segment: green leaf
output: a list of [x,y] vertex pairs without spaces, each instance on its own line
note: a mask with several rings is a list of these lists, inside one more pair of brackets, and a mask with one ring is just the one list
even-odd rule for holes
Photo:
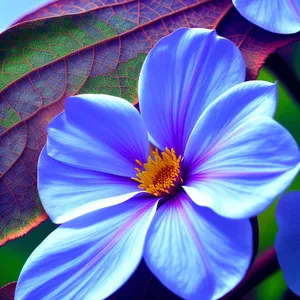
[[[286,89],[282,83],[278,80],[278,105],[275,116],[275,119],[287,129],[293,136],[300,146],[300,133],[299,128],[300,112],[300,108],[292,96]],[[268,209],[258,216],[260,231],[260,240],[259,253],[274,245],[276,234],[278,230],[275,215],[278,198]],[[282,296],[287,288],[281,270],[264,282],[256,289],[257,300],[263,300],[268,299],[277,300],[281,300]],[[278,79],[266,68],[262,68],[258,77],[258,79],[274,82]],[[299,174],[287,191],[300,189],[300,174]]]

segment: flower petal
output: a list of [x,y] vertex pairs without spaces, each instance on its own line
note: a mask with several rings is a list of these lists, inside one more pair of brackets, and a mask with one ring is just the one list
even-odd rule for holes
[[153,220],[148,232],[145,245],[144,256],[146,263],[150,269],[166,287],[179,296],[185,299],[197,299],[208,300],[220,298],[237,285],[248,269],[252,255],[252,228],[249,220],[237,220],[227,219],[219,216],[209,209],[195,205],[183,191],[172,199],[168,201],[159,208]]
[[198,118],[210,103],[227,90],[245,79],[245,66],[243,58],[238,48],[230,41],[217,35],[215,31],[203,29],[190,29],[182,28],[177,30],[170,35],[160,40],[150,52],[143,65],[139,81],[139,93],[141,113],[151,137],[151,142],[162,150],[166,147],[174,148],[177,153],[182,154],[187,140]]
[[299,170],[300,155],[298,147],[291,135],[280,125],[269,117],[254,117],[273,111],[266,109],[270,106],[265,103],[271,103],[267,96],[265,101],[261,101],[264,97],[254,93],[244,94],[237,86],[230,92],[222,96],[208,108],[206,112],[201,116],[194,129],[188,142],[184,156],[184,165],[186,174],[184,188],[193,201],[198,204],[209,207],[222,216],[233,218],[248,218],[256,215],[265,209],[291,182]]
[[92,211],[123,202],[129,199],[142,191],[138,188],[138,184],[131,179],[124,177],[77,168],[64,164],[52,158],[46,152],[45,147],[41,153],[38,165],[38,188],[40,197],[44,208],[53,222],[60,224]]
[[300,199],[300,191],[295,192],[291,192],[283,196],[278,205],[276,213],[277,221],[279,227],[279,231],[276,238],[275,247],[279,263],[283,271],[285,279],[290,289],[300,297],[300,279],[299,275],[300,265]]
[[156,210],[157,200],[142,198],[135,198],[124,203],[87,214],[62,225],[49,235],[30,256],[22,270],[16,290],[15,300],[49,299],[82,299],[97,300],[106,298],[124,284],[134,271],[141,260],[146,233]]
[[300,4],[299,0],[233,0],[233,4],[242,16],[252,23],[264,29],[275,33],[288,34],[295,33],[300,31]]
[[80,95],[68,98],[66,102],[65,111],[59,115],[52,121],[48,127],[47,153],[52,157],[62,162],[76,167],[117,175],[129,177],[135,176],[136,159],[143,162],[147,160],[149,145],[146,128],[140,115],[136,109],[127,101],[116,97],[105,95]]

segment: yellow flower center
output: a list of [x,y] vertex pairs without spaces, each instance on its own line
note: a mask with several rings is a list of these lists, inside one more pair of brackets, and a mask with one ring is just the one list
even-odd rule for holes
[[135,162],[141,167],[143,167],[144,171],[139,168],[135,168],[137,172],[136,177],[132,177],[132,179],[140,183],[139,188],[145,190],[146,192],[159,197],[174,193],[178,187],[179,184],[183,182],[181,176],[180,168],[181,156],[177,157],[173,148],[169,149],[165,147],[165,152],[158,153],[158,149],[152,152],[153,157],[149,156],[148,158],[148,162],[143,164],[138,160]]

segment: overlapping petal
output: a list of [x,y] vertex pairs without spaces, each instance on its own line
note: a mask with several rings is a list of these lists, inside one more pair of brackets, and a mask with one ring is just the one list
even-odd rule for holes
[[276,216],[279,229],[276,239],[275,246],[279,263],[283,271],[285,279],[290,289],[300,297],[300,279],[299,275],[300,265],[300,191],[295,192],[291,192],[283,196],[279,202],[277,207]]
[[205,300],[218,299],[232,289],[243,277],[248,268],[252,255],[252,230],[249,220],[237,220],[227,219],[219,216],[209,209],[195,205],[184,192],[178,195],[161,206],[158,210],[149,229],[145,245],[144,256],[146,262],[151,271],[155,274],[164,285],[179,296],[185,299],[200,299]]
[[286,34],[296,33],[296,32],[300,31],[300,1],[296,0],[233,0],[233,3],[242,16],[244,17],[252,23],[262,28],[275,33]]
[[[223,95],[207,109],[205,113],[201,116],[194,129],[188,142],[184,156],[184,161],[186,172],[186,179],[184,183],[184,188],[195,203],[212,208],[217,213],[224,216],[234,218],[247,218],[257,215],[267,207],[291,182],[299,170],[300,156],[298,146],[290,134],[279,124],[265,115],[272,115],[275,102],[270,99],[272,87],[260,82],[243,84],[234,88]],[[251,91],[255,85],[267,93],[256,93]],[[247,93],[249,87],[251,92]]]
[[63,224],[47,237],[31,255],[23,268],[16,290],[16,300],[23,300],[42,299],[46,300],[79,299],[97,300],[106,298],[121,286],[132,274],[141,260],[146,233],[156,210],[157,201],[152,199],[135,198],[116,206],[107,208],[90,213]]
[[44,208],[54,223],[63,223],[79,216],[95,210],[123,202],[137,194],[142,192],[138,187],[137,183],[129,178],[77,168],[67,165],[56,160],[49,156],[44,148],[40,156],[38,167],[38,184],[39,194]]
[[198,118],[210,103],[227,90],[235,85],[244,81],[245,77],[245,66],[243,58],[239,50],[232,42],[217,35],[215,31],[203,29],[188,29],[182,28],[177,30],[170,35],[160,40],[150,52],[143,65],[139,81],[139,96],[141,113],[151,137],[153,144],[162,150],[166,147],[174,148],[177,153],[182,154],[187,140]]
[[127,101],[116,97],[105,95],[94,95],[90,94],[71,97],[67,99],[64,112],[56,117],[48,126],[48,138],[46,147],[48,155],[64,163],[80,168],[122,176],[130,177],[135,176],[136,159],[143,162],[147,160],[149,145],[146,128],[140,115],[136,109]]
[[[38,186],[43,205],[53,221],[60,223],[66,222],[51,234],[32,254],[23,268],[16,291],[16,300],[37,299],[104,299],[120,287],[132,274],[140,261],[143,253],[148,266],[157,277],[173,292],[186,299],[218,299],[237,285],[246,272],[252,257],[252,229],[248,218],[261,212],[290,183],[300,167],[300,156],[298,147],[292,137],[281,126],[271,119],[275,111],[277,94],[276,85],[264,82],[243,82],[245,77],[245,66],[241,53],[231,41],[217,36],[216,32],[204,29],[180,29],[159,42],[147,57],[142,69],[139,84],[139,94],[142,117],[132,105],[120,98],[104,95],[81,95],[67,99],[65,112],[56,117],[48,126],[48,141],[40,157],[38,173]],[[184,154],[183,165],[184,190],[164,203],[155,215],[158,200],[141,193],[137,183],[129,178],[135,176],[136,159],[146,163],[149,149],[148,133],[153,144],[162,150],[166,147],[175,149],[177,155]],[[229,218],[243,218],[235,221]]]

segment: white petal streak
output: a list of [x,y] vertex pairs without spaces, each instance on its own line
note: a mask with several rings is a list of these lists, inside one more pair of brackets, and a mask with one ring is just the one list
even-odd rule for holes
[[249,220],[231,220],[219,216],[209,209],[195,205],[183,191],[180,194],[169,200],[158,209],[147,235],[144,253],[145,261],[150,269],[166,287],[182,298],[208,300],[220,298],[234,287],[243,277],[249,265],[252,254],[252,229]]
[[22,270],[18,283],[16,293],[16,300],[25,300],[40,299],[47,300],[78,299],[95,300],[104,299],[110,295],[126,282],[138,265],[142,256],[144,243],[147,231],[156,210],[157,200],[138,197],[118,205],[93,212],[63,224],[46,238],[38,248],[32,253]]

